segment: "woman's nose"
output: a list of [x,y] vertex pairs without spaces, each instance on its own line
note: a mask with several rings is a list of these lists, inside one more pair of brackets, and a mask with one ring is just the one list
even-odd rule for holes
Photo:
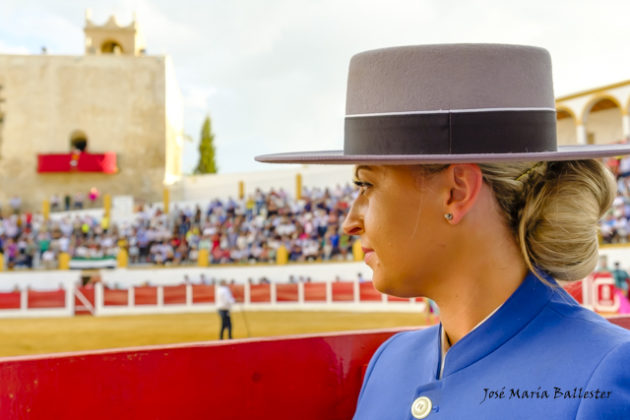
[[342,227],[345,233],[349,235],[360,235],[364,232],[363,217],[360,210],[360,206],[357,199],[353,203],[343,223]]

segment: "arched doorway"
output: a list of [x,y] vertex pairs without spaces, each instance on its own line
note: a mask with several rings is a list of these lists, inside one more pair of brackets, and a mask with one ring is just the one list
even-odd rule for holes
[[123,49],[121,45],[117,42],[113,40],[109,40],[104,42],[101,46],[101,53],[106,54],[112,54],[119,55],[123,53]]
[[87,152],[88,140],[86,134],[80,130],[76,130],[71,133],[70,139],[70,146],[71,150],[78,150],[81,152]]
[[621,106],[616,98],[607,95],[596,98],[587,104],[583,112],[583,120],[586,131],[586,142],[589,144],[609,144],[617,142],[623,139],[622,120],[622,113]]

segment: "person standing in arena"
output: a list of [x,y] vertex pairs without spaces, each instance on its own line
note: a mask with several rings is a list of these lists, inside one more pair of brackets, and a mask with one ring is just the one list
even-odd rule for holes
[[225,280],[221,280],[218,288],[216,301],[219,315],[221,319],[221,324],[219,338],[223,340],[225,330],[227,329],[228,335],[228,339],[232,339],[232,327],[230,311],[232,305],[236,302]]
[[367,368],[355,411],[355,420],[380,419],[630,419],[630,332],[585,309],[558,285],[557,280],[580,280],[593,271],[598,259],[598,221],[612,204],[616,186],[608,169],[596,158],[630,154],[630,145],[557,146],[556,115],[549,53],[538,47],[492,44],[445,44],[389,48],[365,52],[352,57],[348,80],[344,151],[282,153],[256,157],[260,162],[354,164],[358,194],[343,225],[346,233],[360,237],[367,265],[373,270],[373,282],[378,291],[403,298],[424,297],[432,299],[440,308],[440,325],[396,334],[378,348]]

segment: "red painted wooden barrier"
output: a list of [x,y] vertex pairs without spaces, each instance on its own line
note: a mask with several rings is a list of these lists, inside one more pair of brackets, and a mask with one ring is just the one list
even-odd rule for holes
[[192,287],[193,299],[193,303],[214,303],[215,287],[210,285],[193,285]]
[[335,282],[331,284],[332,288],[332,302],[352,302],[354,299],[354,283],[350,282]]
[[398,329],[269,339],[243,340],[167,346],[0,359],[0,418],[57,419],[246,419],[338,420],[351,418],[366,365],[377,347]]
[[95,304],[95,289],[91,286],[84,286],[78,288],[75,294],[74,301],[74,315],[88,315],[92,313],[89,307],[85,305],[83,301],[77,295],[81,294],[86,301],[94,308]]
[[186,304],[186,285],[182,285],[170,286],[164,286],[163,288],[164,304]]
[[278,283],[276,286],[276,298],[278,302],[297,302],[299,297],[298,294],[298,285],[289,283],[289,284]]
[[124,289],[120,290],[121,289],[110,289],[106,287],[103,290],[103,304],[106,306],[124,306],[128,305],[128,290]]
[[[93,306],[95,305],[95,290],[93,287],[89,286],[90,287],[82,287],[78,288],[78,291],[83,294],[83,296],[87,299],[89,303]],[[79,304],[79,300],[75,300],[75,304]]]
[[250,285],[250,302],[255,303],[271,303],[271,299],[270,284],[258,284],[256,285]]
[[0,309],[20,309],[20,292],[2,292],[0,295]]
[[304,283],[304,300],[307,302],[313,301],[320,302],[326,302],[326,283]]
[[28,290],[28,308],[61,308],[65,307],[65,290],[61,289],[62,290],[46,291],[40,291]]
[[157,288],[152,286],[142,286],[140,287],[134,287],[134,301],[136,305],[157,305]]
[[[377,347],[394,333],[402,329],[265,339],[241,340],[25,357],[0,358],[0,418],[5,419],[102,419],[262,419],[339,420],[351,418],[367,363]],[[630,328],[630,316],[618,316],[610,321]]]

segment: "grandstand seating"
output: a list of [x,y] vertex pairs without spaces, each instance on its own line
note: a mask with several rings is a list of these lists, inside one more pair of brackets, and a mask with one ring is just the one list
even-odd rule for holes
[[131,265],[176,265],[197,264],[201,250],[207,250],[211,263],[275,262],[278,248],[282,246],[288,251],[288,261],[327,260],[350,259],[354,239],[343,233],[341,226],[353,197],[353,189],[348,185],[332,189],[305,189],[300,199],[296,200],[282,190],[265,192],[257,190],[255,194],[243,199],[210,200],[203,206],[179,208],[176,202],[167,215],[158,206],[145,206],[138,211],[133,222],[111,223],[103,217],[102,213],[91,211],[72,216],[57,216],[45,221],[42,214],[20,213],[3,218],[0,246],[4,251],[7,268],[53,268],[58,265],[61,254],[69,254],[72,259],[70,265],[74,268],[105,268],[116,264],[116,257],[123,248]]

